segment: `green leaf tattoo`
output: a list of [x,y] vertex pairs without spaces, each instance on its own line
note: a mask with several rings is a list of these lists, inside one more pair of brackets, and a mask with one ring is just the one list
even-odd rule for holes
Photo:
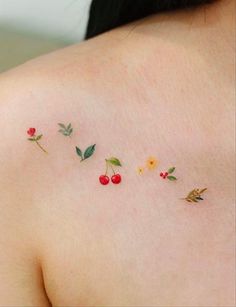
[[167,177],[170,181],[174,181],[178,179],[174,176],[167,176]]
[[83,158],[83,154],[81,150],[79,149],[81,148],[76,147],[76,149],[77,155],[81,157],[82,160]]
[[41,134],[42,135],[38,135],[35,140],[37,141],[41,139],[43,135]]
[[71,123],[69,125],[65,126],[64,124],[60,123],[58,123],[58,124],[61,129],[57,131],[59,132],[65,136],[71,136],[71,135],[73,131],[73,129]]
[[87,159],[92,156],[95,150],[95,148],[96,144],[95,144],[91,146],[90,146],[85,150],[84,155],[84,160]]
[[169,169],[168,172],[170,174],[171,174],[175,171],[175,167],[173,167]]
[[77,155],[81,158],[81,162],[89,158],[94,154],[95,150],[96,144],[89,146],[85,151],[83,154],[82,150],[78,147],[76,147],[76,151]]
[[115,166],[122,166],[121,162],[119,161],[120,160],[114,157],[112,157],[106,160],[106,161],[110,163]]

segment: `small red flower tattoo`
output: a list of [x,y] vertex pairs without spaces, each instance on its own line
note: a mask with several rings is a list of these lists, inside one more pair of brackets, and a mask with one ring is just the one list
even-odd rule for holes
[[105,159],[106,166],[106,170],[104,175],[103,173],[99,178],[99,180],[102,185],[106,185],[109,184],[110,180],[108,173],[109,169],[111,170],[113,174],[111,178],[111,182],[114,184],[120,184],[122,180],[122,178],[120,174],[115,172],[114,167],[114,166],[119,167],[123,166],[122,165],[118,158],[112,157],[108,159]]
[[34,136],[36,132],[36,129],[34,128],[29,128],[27,132],[32,138]]
[[175,167],[171,167],[167,172],[162,172],[160,173],[160,177],[164,178],[162,179],[166,179],[166,178],[171,181],[174,181],[178,179],[174,176],[169,174],[173,174],[175,170]]
[[36,129],[34,128],[30,128],[27,130],[27,134],[31,137],[27,139],[30,140],[28,141],[35,142],[40,149],[44,152],[47,153],[47,151],[40,145],[39,140],[42,139],[43,135],[42,134],[40,135],[36,135]]

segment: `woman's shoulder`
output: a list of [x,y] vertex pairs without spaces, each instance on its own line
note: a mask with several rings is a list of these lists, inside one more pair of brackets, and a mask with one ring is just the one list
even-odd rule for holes
[[[184,244],[194,241],[196,251],[205,246],[203,255],[207,253],[213,235],[217,235],[223,250],[225,239],[232,229],[229,222],[232,210],[231,201],[233,197],[232,164],[233,142],[229,143],[225,135],[232,133],[232,88],[227,93],[218,84],[227,84],[229,79],[222,80],[215,78],[203,59],[203,45],[197,57],[195,52],[177,44],[172,44],[156,37],[145,37],[147,48],[141,49],[142,31],[130,41],[125,30],[119,38],[107,34],[87,42],[39,58],[3,75],[0,79],[0,120],[1,141],[0,146],[1,198],[1,226],[9,232],[8,220],[20,234],[16,237],[18,246],[21,239],[27,240],[31,249],[46,260],[44,271],[48,284],[47,293],[60,297],[55,302],[67,296],[70,303],[71,291],[67,292],[71,285],[83,285],[86,293],[87,282],[91,282],[91,276],[86,275],[92,262],[96,264],[97,251],[106,259],[110,259],[110,268],[119,267],[124,259],[112,260],[107,242],[116,242],[114,249],[125,251],[125,258],[136,257],[142,245],[144,252],[140,259],[144,260],[149,249],[156,276],[161,268],[156,266],[156,255],[150,251],[150,242],[155,242],[156,238],[168,236],[166,242],[173,240],[172,233],[178,234],[178,240]],[[113,156],[114,171],[122,176],[122,184],[102,186],[98,176],[106,174],[107,160]],[[194,207],[182,200],[194,188],[207,188],[209,192],[203,202]],[[176,165],[177,182],[163,180],[158,172],[165,171]],[[144,177],[137,175],[137,166],[144,166]],[[165,246],[161,256],[163,262],[170,247]],[[223,100],[228,102],[228,108],[217,108]],[[113,176],[113,169],[108,162],[108,176]],[[185,250],[180,249],[179,259],[183,259]],[[71,265],[67,271],[69,275],[65,279],[65,266]],[[155,41],[156,46],[151,52],[150,45]],[[146,161],[149,156],[154,156],[147,166]],[[232,257],[230,249],[224,257]],[[166,225],[166,216],[173,221]],[[88,253],[90,257],[88,262],[83,259]],[[199,236],[202,232],[209,234],[203,238]],[[121,271],[126,272],[128,268],[124,264]],[[133,229],[138,230],[133,241]],[[115,280],[121,280],[118,271]],[[217,262],[213,271],[218,272]],[[215,288],[221,289],[220,281]],[[200,290],[195,293],[199,298]],[[155,169],[149,167],[154,163]],[[71,257],[73,261],[65,261]],[[107,272],[106,279],[111,275]],[[183,224],[183,219],[189,223]]]

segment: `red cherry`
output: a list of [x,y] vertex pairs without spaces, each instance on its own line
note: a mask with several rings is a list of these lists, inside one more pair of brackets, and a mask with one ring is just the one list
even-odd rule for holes
[[114,174],[111,178],[112,183],[115,184],[119,184],[121,181],[121,175],[119,174]]
[[160,175],[162,178],[164,174],[163,173],[162,171],[160,174]]
[[168,176],[168,172],[165,172],[165,177]]
[[103,185],[107,185],[108,184],[110,180],[108,176],[104,175],[101,175],[99,178],[100,183]]

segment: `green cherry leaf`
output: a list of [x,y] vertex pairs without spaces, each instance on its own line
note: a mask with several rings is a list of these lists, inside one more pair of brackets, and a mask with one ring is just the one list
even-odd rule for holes
[[120,161],[118,161],[120,160],[114,157],[112,157],[107,160],[107,161],[113,165],[118,166],[122,166]]
[[178,179],[177,178],[173,176],[167,176],[167,177],[170,181],[174,181]]
[[79,157],[81,157],[82,160],[83,158],[83,154],[79,147],[76,147],[76,152]]
[[71,123],[67,126],[67,130],[70,130],[71,128]]
[[95,148],[96,144],[90,146],[85,150],[84,155],[84,160],[87,159],[92,156],[95,150]]
[[173,167],[169,169],[168,172],[170,174],[174,172],[175,171],[175,167]]
[[35,139],[33,138],[28,138],[29,141],[35,141]]

